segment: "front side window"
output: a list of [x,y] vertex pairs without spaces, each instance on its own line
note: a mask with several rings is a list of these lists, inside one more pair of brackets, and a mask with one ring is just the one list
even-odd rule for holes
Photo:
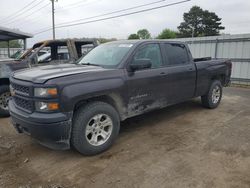
[[112,43],[108,44],[104,44],[97,47],[92,50],[77,63],[82,64],[93,64],[101,66],[108,68],[111,67],[111,68],[115,67],[121,62],[123,58],[129,51],[133,45],[134,44],[126,43],[123,44],[119,43]]
[[189,59],[186,48],[184,44],[174,44],[167,43],[163,45],[166,47],[165,48],[166,60],[165,64],[169,65],[173,65],[184,64],[190,61],[189,60]]
[[146,44],[137,51],[133,58],[132,63],[132,64],[137,62],[139,62],[135,60],[142,59],[149,59],[151,61],[152,65],[151,67],[153,68],[157,68],[161,66],[162,66],[162,61],[160,48],[158,44]]

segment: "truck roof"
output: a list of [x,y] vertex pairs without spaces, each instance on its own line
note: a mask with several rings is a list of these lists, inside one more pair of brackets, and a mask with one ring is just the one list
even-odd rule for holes
[[117,44],[123,43],[138,44],[144,43],[147,42],[163,42],[172,43],[181,44],[185,44],[185,42],[175,41],[170,41],[167,39],[149,39],[145,40],[121,40],[109,42],[107,42],[111,44],[112,43],[119,43]]

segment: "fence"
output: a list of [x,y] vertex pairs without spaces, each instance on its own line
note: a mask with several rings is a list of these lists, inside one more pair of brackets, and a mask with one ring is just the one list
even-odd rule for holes
[[[8,48],[0,48],[0,59],[8,58]],[[14,54],[16,52],[21,49],[23,48],[10,48],[10,55]]]
[[[231,59],[233,63],[232,74],[232,82],[240,84],[245,84],[250,85],[250,34],[243,34],[241,35],[226,35],[210,37],[183,38],[179,39],[174,39],[177,40],[187,42],[189,46],[194,58],[204,57],[221,58],[227,58]],[[0,48],[0,58],[6,58],[8,53],[7,48]],[[20,48],[10,48],[10,54],[14,53]]]
[[250,85],[250,34],[244,34],[240,35],[226,35],[210,37],[185,38],[177,39],[177,40],[186,42],[189,46],[194,58],[204,57],[221,58],[227,58],[231,59],[233,64],[232,73],[231,79],[233,83]]

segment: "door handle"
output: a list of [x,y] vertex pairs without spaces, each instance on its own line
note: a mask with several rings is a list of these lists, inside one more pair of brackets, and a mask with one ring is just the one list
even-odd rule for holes
[[194,69],[192,68],[188,68],[188,71],[192,71]]
[[166,75],[166,73],[165,72],[161,72],[160,75]]

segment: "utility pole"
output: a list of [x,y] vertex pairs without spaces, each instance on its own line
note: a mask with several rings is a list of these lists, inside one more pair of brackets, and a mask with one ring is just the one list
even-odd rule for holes
[[51,0],[52,4],[52,21],[53,35],[53,40],[55,40],[55,14],[54,16],[55,12],[54,5],[55,0]]

